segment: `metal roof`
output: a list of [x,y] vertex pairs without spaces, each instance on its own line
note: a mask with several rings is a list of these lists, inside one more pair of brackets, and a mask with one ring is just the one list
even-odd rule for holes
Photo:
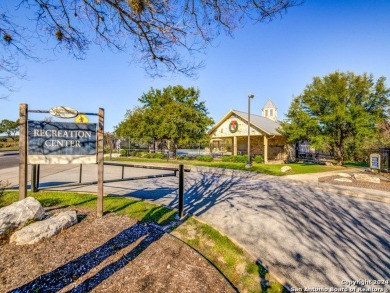
[[[269,135],[282,135],[276,130],[281,126],[278,121],[274,121],[268,118],[261,116],[253,114],[250,115],[251,125],[252,125],[267,133]],[[248,113],[236,110],[230,110],[224,117],[211,128],[208,132],[210,134],[218,128],[223,122],[234,114],[238,116],[246,122],[248,117]]]
[[273,108],[277,109],[276,105],[272,102],[273,101],[269,99],[266,103],[262,109],[263,110],[267,108]]
[[[250,123],[257,127],[272,135],[282,135],[276,130],[281,126],[278,121],[274,121],[268,118],[261,116],[253,114],[250,115]],[[231,110],[247,122],[248,114],[248,113],[236,110]]]

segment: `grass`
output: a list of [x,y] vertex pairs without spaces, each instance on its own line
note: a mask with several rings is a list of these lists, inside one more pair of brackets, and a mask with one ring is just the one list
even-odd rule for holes
[[257,264],[252,257],[247,254],[226,236],[223,235],[212,227],[195,219],[196,218],[190,217],[181,225],[171,233],[176,236],[198,251],[217,267],[237,288],[241,292],[267,292],[271,293],[282,292],[288,292],[281,284],[271,278],[267,271],[261,265]]
[[4,147],[0,148],[0,152],[5,151],[17,151],[19,150],[19,146],[12,146],[8,147]]
[[369,164],[365,162],[359,162],[345,161],[347,162],[343,162],[343,166],[350,167],[369,167]]
[[[219,168],[239,170],[249,171],[266,174],[278,176],[288,175],[295,174],[301,174],[323,172],[329,171],[342,170],[346,168],[341,166],[329,166],[305,163],[277,164],[265,164],[253,163],[251,168],[247,169],[244,163],[221,162],[216,160],[212,162],[204,162],[193,160],[171,160],[151,159],[132,157],[127,158],[117,158],[112,160],[117,161],[142,162],[168,163],[175,164],[182,164],[196,166],[201,166]],[[292,170],[284,173],[279,170],[284,166],[290,166]]]
[[[173,220],[177,212],[173,210],[146,202],[128,198],[112,196],[104,197],[104,211],[118,213],[140,221],[149,222],[153,222],[164,225]],[[65,207],[70,206],[81,206],[96,209],[96,195],[70,192],[46,191],[42,191],[35,193],[30,193],[27,195],[35,197],[44,207],[48,207],[61,206]],[[0,207],[8,205],[18,200],[18,191],[5,191],[3,195],[0,198]]]
[[[227,237],[208,225],[200,222],[191,216],[181,225],[171,233],[198,251],[205,257],[227,277],[233,285],[237,287],[241,292],[268,292],[272,293],[281,292],[286,292],[283,286],[272,279],[266,270]],[[104,208],[105,212],[111,212],[121,214],[140,221],[157,223],[163,225],[167,224],[174,219],[177,212],[167,208],[146,202],[123,197],[113,196],[104,197]],[[96,209],[96,195],[70,192],[50,191],[42,191],[35,193],[30,193],[27,195],[35,197],[44,207],[57,207],[80,206],[92,209]],[[18,200],[18,191],[6,191],[0,197],[0,208],[10,204]]]

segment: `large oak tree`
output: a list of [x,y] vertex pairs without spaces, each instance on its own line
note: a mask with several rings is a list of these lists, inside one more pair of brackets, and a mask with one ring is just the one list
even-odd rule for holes
[[214,123],[212,118],[208,117],[208,112],[204,102],[199,102],[199,90],[192,88],[185,88],[179,86],[170,86],[161,90],[153,88],[138,100],[143,104],[139,107],[127,112],[125,119],[116,127],[115,134],[120,137],[137,137],[135,138],[149,137],[161,140],[169,140],[171,143],[171,151],[176,155],[177,145],[182,144],[196,142],[206,137],[207,128]]
[[373,76],[368,74],[356,75],[351,72],[335,72],[323,77],[314,77],[313,82],[306,86],[302,94],[294,98],[287,114],[287,121],[282,123],[281,132],[287,136],[289,142],[296,143],[307,141],[317,149],[328,151],[334,154],[335,160],[341,165],[347,154],[352,159],[357,157],[363,148],[371,147],[381,134],[380,126],[388,116],[390,89],[386,86],[384,76],[375,80]]

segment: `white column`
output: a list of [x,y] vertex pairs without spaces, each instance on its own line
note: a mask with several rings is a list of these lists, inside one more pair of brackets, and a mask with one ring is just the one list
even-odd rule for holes
[[266,135],[263,136],[264,140],[264,162],[265,164],[268,163],[268,137],[267,139]]
[[233,136],[233,155],[237,156],[238,153],[237,144],[238,146],[237,141],[237,136]]

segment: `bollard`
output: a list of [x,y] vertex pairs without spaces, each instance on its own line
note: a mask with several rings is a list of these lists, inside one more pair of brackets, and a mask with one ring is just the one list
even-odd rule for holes
[[37,165],[33,164],[31,166],[31,174],[30,187],[30,191],[32,192],[36,192],[36,174],[37,174],[36,170],[36,166]]
[[80,164],[79,175],[79,183],[83,182],[82,181],[82,164]]
[[40,177],[40,164],[37,165],[36,176],[36,185],[35,187],[36,191],[39,191]]
[[179,166],[179,214],[180,218],[183,218],[184,216],[184,166],[185,165],[181,164]]

